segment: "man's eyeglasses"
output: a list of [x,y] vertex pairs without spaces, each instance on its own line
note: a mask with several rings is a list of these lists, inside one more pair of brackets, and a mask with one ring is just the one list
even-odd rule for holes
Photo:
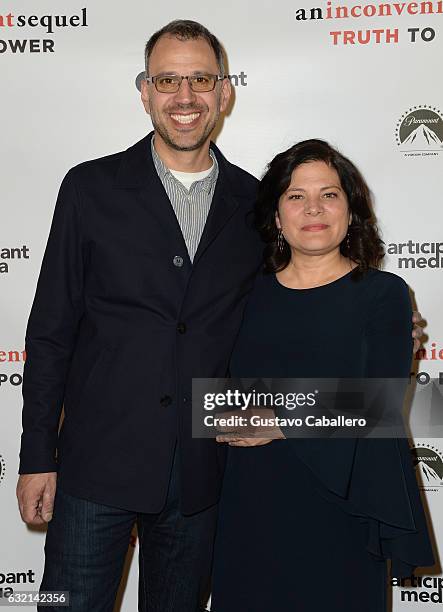
[[208,74],[200,74],[184,76],[173,74],[166,74],[150,77],[146,77],[146,81],[154,84],[158,92],[165,93],[175,93],[179,91],[183,79],[187,79],[190,87],[193,92],[206,92],[213,91],[217,82],[223,80],[224,76]]

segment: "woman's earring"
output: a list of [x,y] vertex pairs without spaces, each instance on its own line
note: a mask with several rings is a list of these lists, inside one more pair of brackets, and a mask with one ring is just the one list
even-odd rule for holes
[[280,253],[282,253],[284,249],[284,239],[281,228],[278,230],[277,243],[277,247]]
[[349,255],[350,249],[350,233],[353,217],[351,212],[349,219],[348,228],[346,239],[346,248]]

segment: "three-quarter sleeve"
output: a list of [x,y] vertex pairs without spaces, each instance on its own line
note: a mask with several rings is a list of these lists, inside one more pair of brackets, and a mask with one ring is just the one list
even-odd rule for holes
[[[348,496],[349,505],[369,522],[368,550],[379,558],[391,560],[391,575],[395,577],[411,576],[416,567],[433,565],[434,559],[422,503],[420,497],[407,437],[396,438],[370,438],[358,440]],[[381,385],[385,379],[396,379],[397,405],[396,409],[401,410],[409,378],[413,344],[412,333],[412,311],[408,285],[396,275],[384,273],[373,278],[372,297],[365,330],[365,349],[366,377],[379,379]],[[386,380],[386,387],[391,383]]]

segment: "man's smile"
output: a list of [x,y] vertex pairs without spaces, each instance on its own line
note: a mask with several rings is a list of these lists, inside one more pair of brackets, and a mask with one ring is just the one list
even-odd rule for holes
[[178,123],[181,125],[191,126],[193,124],[197,122],[201,115],[201,112],[194,112],[192,113],[186,113],[188,114],[180,113],[170,113],[170,117],[171,117],[173,121]]

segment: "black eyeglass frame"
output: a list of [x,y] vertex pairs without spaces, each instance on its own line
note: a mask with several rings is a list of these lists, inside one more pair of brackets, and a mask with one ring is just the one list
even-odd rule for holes
[[[201,74],[189,75],[185,75],[187,76],[170,73],[172,74],[164,74],[152,76],[145,76],[145,80],[149,83],[153,83],[156,89],[159,93],[177,93],[179,90],[184,79],[188,80],[188,83],[192,91],[196,93],[206,93],[214,90],[217,82],[222,81],[226,78],[229,78],[225,75],[219,75],[203,73]],[[156,81],[160,78],[164,78],[167,77],[176,77],[180,78],[176,91],[165,92],[158,89]],[[190,79],[201,77],[214,77],[214,82],[212,88],[207,90],[194,90]]]

